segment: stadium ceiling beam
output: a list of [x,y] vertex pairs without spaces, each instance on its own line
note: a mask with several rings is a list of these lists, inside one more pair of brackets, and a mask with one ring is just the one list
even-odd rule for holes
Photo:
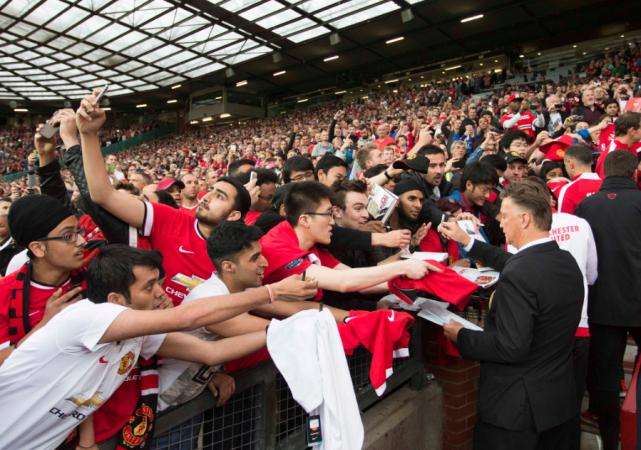
[[331,33],[339,33],[343,39],[350,42],[358,47],[376,55],[379,58],[384,60],[400,70],[401,68],[394,60],[366,45],[352,38],[346,37],[345,34],[340,34],[340,32],[337,28],[302,9],[284,0],[275,0],[279,3],[302,16],[330,30]]
[[428,27],[433,28],[440,33],[446,38],[458,45],[464,52],[469,52],[469,50],[461,40],[455,38],[450,34],[441,28],[439,24],[436,24],[419,12],[417,8],[412,9],[410,4],[405,0],[391,0],[396,4],[403,10],[407,9],[411,9],[413,13],[416,17],[420,19],[428,25]]
[[[188,5],[197,10],[202,11],[220,20],[232,25],[238,29],[253,36],[265,42],[270,47],[286,56],[295,60],[301,64],[309,66],[325,74],[329,73],[322,68],[292,55],[285,51],[286,47],[291,47],[291,42],[287,39],[248,20],[235,13],[229,11],[219,6],[204,0],[169,0],[173,3],[179,5]],[[292,5],[286,4],[288,7]]]

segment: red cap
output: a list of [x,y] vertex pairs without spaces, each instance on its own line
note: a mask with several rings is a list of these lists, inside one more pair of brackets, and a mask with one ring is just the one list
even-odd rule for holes
[[185,186],[183,182],[179,180],[177,180],[173,178],[166,178],[162,180],[157,184],[157,190],[166,190],[170,189],[173,185],[177,185],[181,191]]
[[569,135],[563,135],[558,138],[545,144],[540,147],[540,151],[545,152],[545,159],[552,161],[562,161],[566,152],[569,147],[573,145],[573,138]]

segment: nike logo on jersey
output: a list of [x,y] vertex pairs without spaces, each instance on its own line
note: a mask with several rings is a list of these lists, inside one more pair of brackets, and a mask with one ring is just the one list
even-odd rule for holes
[[184,249],[182,245],[178,248],[179,252],[187,254],[195,254],[195,252],[185,249]]

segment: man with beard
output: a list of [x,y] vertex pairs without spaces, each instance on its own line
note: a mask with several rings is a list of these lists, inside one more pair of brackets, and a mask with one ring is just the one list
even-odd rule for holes
[[164,205],[142,201],[128,194],[118,191],[110,184],[105,166],[101,156],[98,133],[105,120],[105,112],[97,106],[95,95],[88,95],[83,101],[76,117],[82,145],[84,168],[91,197],[93,201],[118,218],[141,231],[144,236],[148,236],[153,249],[159,250],[163,255],[163,265],[166,275],[163,285],[166,292],[175,305],[179,305],[191,289],[209,277],[215,268],[207,254],[206,239],[217,225],[225,220],[241,220],[250,208],[251,198],[244,186],[236,178],[220,177],[211,190],[203,197],[194,217]]
[[420,242],[427,234],[428,228],[426,224],[420,220],[422,210],[425,197],[420,185],[415,179],[405,179],[396,184],[394,190],[394,194],[398,196],[399,200],[396,208],[390,217],[389,224],[393,230],[402,229],[409,229],[412,233],[412,239],[410,243],[410,248],[417,247]]
[[198,181],[197,177],[190,173],[189,173],[182,176],[180,180],[183,183],[184,187],[180,192],[181,201],[180,204],[180,209],[192,215],[196,213],[198,206],[197,196],[199,189]]

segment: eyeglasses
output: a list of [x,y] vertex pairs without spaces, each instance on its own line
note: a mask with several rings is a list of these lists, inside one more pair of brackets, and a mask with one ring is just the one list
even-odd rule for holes
[[78,235],[85,235],[85,228],[79,228],[72,231],[65,232],[64,234],[57,236],[51,236],[38,239],[38,241],[47,241],[60,240],[66,243],[73,243],[75,244],[78,240]]
[[328,217],[333,217],[333,211],[330,211],[326,212],[305,212],[302,214],[307,215],[323,216]]

